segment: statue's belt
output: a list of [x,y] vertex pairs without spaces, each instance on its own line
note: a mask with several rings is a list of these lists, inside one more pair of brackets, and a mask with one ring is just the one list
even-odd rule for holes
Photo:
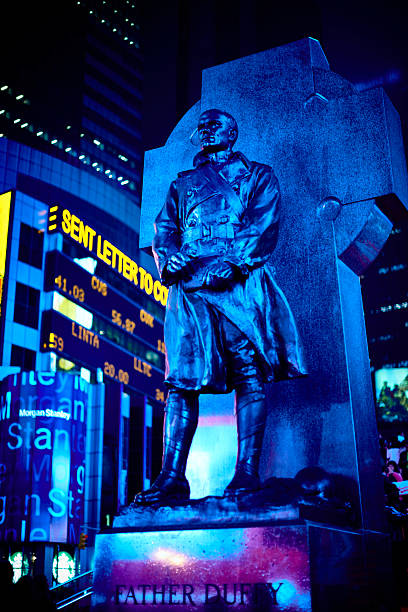
[[229,223],[219,224],[214,225],[206,224],[202,224],[195,226],[186,228],[182,233],[182,244],[185,244],[193,242],[197,240],[220,238],[221,239],[233,239],[235,235],[235,228],[239,226]]

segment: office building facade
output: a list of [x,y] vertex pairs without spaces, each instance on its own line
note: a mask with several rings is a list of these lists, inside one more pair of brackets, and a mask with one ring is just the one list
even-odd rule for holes
[[[151,258],[138,250],[138,208],[127,194],[89,172],[26,146],[3,138],[0,142],[0,208],[3,231],[0,251],[2,352],[1,357],[1,435],[3,440],[1,462],[3,478],[1,483],[0,536],[2,551],[15,561],[18,571],[50,574],[55,558],[73,564],[70,571],[78,573],[91,566],[93,536],[101,526],[108,526],[121,505],[129,503],[135,491],[151,483],[152,453],[160,458],[160,450],[152,436],[152,425],[156,419],[159,431],[164,398],[164,361],[163,322],[167,291],[160,281]],[[78,545],[83,532],[88,536],[88,548],[79,554]],[[53,577],[61,582],[68,570],[60,565]]]
[[408,425],[408,251],[407,247],[408,237],[408,223],[402,219],[393,229],[387,243],[378,257],[362,279],[363,302],[365,310],[367,336],[376,400],[379,429],[388,437],[402,431],[406,432]]

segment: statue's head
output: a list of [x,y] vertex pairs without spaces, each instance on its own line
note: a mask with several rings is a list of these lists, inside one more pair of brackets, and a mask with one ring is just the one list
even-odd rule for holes
[[224,150],[231,150],[238,136],[238,128],[237,123],[233,116],[226,112],[216,109],[210,109],[202,113],[199,119],[196,133],[202,150],[206,152],[212,152]]

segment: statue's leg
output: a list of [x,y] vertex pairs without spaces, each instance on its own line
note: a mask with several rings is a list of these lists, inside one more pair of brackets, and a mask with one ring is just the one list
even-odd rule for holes
[[150,489],[137,494],[134,500],[135,504],[149,505],[164,502],[176,502],[189,498],[190,492],[189,484],[185,476],[186,464],[191,444],[198,422],[198,393],[170,388],[166,404],[163,434],[163,455],[162,470]]
[[238,436],[238,454],[234,477],[225,490],[225,494],[228,495],[256,490],[260,485],[259,473],[258,473],[266,420],[266,407],[264,386],[260,378],[251,378],[236,387],[236,412]]
[[234,477],[225,490],[225,495],[255,490],[259,488],[260,482],[258,471],[266,421],[266,409],[265,392],[256,351],[254,347],[244,334],[232,323],[223,316],[218,316],[222,326],[225,353],[229,374],[236,391],[235,402],[235,410],[237,422],[238,440],[238,453]]

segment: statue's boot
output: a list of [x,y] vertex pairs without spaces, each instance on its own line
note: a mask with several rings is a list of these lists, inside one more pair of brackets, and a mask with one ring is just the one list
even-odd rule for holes
[[191,444],[198,423],[198,394],[170,389],[167,400],[163,432],[163,459],[161,472],[150,488],[137,494],[134,500],[134,504],[143,505],[148,505],[164,503],[174,503],[188,499],[190,495],[190,487],[185,475],[186,464]]
[[236,390],[236,412],[238,436],[238,454],[234,477],[225,490],[224,495],[229,496],[254,491],[260,488],[260,480],[258,471],[266,421],[266,404],[263,384],[259,381],[245,383]]

